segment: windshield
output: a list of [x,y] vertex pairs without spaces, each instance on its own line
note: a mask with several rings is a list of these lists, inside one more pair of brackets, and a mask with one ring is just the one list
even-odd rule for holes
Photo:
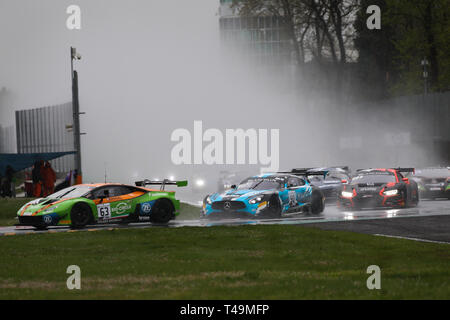
[[308,180],[312,183],[319,183],[323,182],[324,178],[323,176],[315,175],[311,176],[308,176]]
[[344,179],[349,181],[349,177],[345,173],[337,172],[330,172],[326,174],[325,179],[323,175],[310,175],[308,176],[308,180],[312,183],[319,183],[334,182],[339,181],[339,182]]
[[344,173],[337,172],[333,172],[326,175],[325,181],[332,181],[339,180],[339,181],[344,179],[347,180],[349,179],[348,175],[347,175]]
[[381,173],[374,173],[358,175],[352,179],[352,183],[359,183],[357,184],[364,183],[385,183],[396,182],[396,178],[394,174],[383,172],[379,172]]
[[280,189],[281,185],[281,183],[280,179],[268,178],[253,178],[245,180],[244,181],[240,183],[237,189],[240,190],[250,190],[248,189],[257,190]]
[[88,186],[78,185],[80,186],[74,186],[63,189],[47,197],[50,199],[60,199],[77,198],[82,196],[92,190],[92,187]]

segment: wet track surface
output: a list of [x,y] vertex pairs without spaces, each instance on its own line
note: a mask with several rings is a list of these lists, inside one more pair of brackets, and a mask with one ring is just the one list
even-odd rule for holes
[[[450,242],[450,200],[437,200],[435,201],[421,201],[416,208],[398,209],[389,209],[352,211],[341,211],[333,205],[326,206],[325,211],[320,216],[310,216],[303,214],[294,215],[280,219],[241,219],[205,220],[182,220],[182,212],[177,219],[165,225],[156,225],[148,223],[113,224],[93,225],[81,230],[72,230],[67,227],[51,227],[46,230],[38,231],[31,227],[0,227],[0,236],[46,233],[87,231],[94,231],[121,228],[177,227],[205,227],[241,225],[307,225],[332,230],[343,230],[375,234],[414,238],[418,235],[420,239],[437,241]],[[397,230],[393,225],[398,226]],[[407,233],[401,231],[405,229]]]

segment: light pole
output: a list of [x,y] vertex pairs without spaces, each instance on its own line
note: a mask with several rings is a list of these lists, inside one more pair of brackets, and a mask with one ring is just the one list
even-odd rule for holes
[[76,52],[76,48],[70,47],[71,63],[71,70],[72,92],[72,100],[74,137],[74,147],[76,152],[75,157],[75,168],[77,171],[77,175],[76,179],[75,184],[79,184],[82,183],[82,178],[81,155],[81,144],[80,137],[82,133],[80,133],[80,117],[79,106],[78,81],[78,73],[74,70],[73,61],[81,59],[81,55]]
[[426,95],[428,92],[428,70],[429,62],[425,56],[421,62],[422,67],[423,65],[423,69],[424,87],[424,94]]

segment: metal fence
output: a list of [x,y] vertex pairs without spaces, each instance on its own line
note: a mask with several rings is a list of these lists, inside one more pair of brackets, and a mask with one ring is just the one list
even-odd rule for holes
[[[73,133],[66,127],[72,125],[73,121],[72,104],[67,102],[66,104],[33,109],[16,111],[16,127],[17,149],[18,153],[61,152],[74,150],[74,144]],[[66,172],[74,169],[74,155],[69,155],[58,159],[51,161],[54,169],[58,172]]]

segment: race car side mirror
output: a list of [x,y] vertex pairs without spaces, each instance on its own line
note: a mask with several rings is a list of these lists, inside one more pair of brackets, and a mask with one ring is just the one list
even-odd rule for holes
[[231,185],[231,189],[236,189],[238,187],[235,185]]
[[345,179],[342,179],[341,182],[342,184],[346,184],[349,182]]
[[408,178],[404,178],[401,180],[407,183],[409,182],[409,179]]

